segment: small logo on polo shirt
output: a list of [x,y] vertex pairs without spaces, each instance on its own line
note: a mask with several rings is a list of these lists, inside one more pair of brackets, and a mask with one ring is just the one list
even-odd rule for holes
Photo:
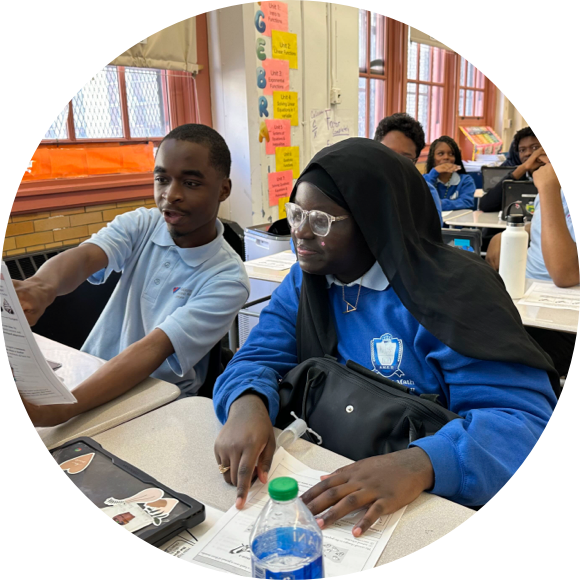
[[192,290],[190,289],[185,288],[181,287],[174,287],[172,293],[178,298],[182,298],[186,299],[190,297],[192,293]]

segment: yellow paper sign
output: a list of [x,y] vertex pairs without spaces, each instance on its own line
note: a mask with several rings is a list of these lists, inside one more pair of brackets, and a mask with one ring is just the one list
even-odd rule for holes
[[294,69],[298,68],[297,34],[275,30],[272,30],[272,58],[284,60],[288,60],[290,68]]
[[299,161],[299,146],[293,146],[291,147],[277,147],[275,155],[276,163],[276,172],[280,172],[290,170],[293,172],[293,179],[298,179],[300,174]]
[[297,92],[289,91],[273,91],[274,119],[286,119],[290,120],[292,126],[298,126],[298,96]]
[[285,206],[286,203],[289,202],[290,197],[283,197],[278,199],[279,215],[279,219],[283,219],[287,217]]

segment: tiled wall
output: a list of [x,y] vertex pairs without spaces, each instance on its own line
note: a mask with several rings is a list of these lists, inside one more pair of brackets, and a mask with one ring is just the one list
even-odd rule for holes
[[113,220],[115,216],[140,207],[156,207],[153,198],[148,198],[108,204],[89,206],[72,209],[51,211],[52,212],[16,215],[9,218],[3,250],[3,257],[25,254],[63,246],[74,246],[89,238],[93,234]]

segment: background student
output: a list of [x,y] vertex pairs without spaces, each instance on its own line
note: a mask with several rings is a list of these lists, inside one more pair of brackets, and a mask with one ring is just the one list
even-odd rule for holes
[[424,176],[425,180],[436,188],[441,201],[441,207],[443,211],[462,209],[473,209],[475,185],[472,177],[467,174],[462,162],[460,149],[455,141],[451,137],[443,136],[432,142],[429,151],[426,167],[427,172]]
[[[425,145],[425,135],[421,124],[412,117],[406,113],[396,113],[381,120],[378,125],[375,132],[374,140],[381,143],[397,153],[409,159],[416,165],[418,159]],[[441,203],[438,192],[430,182],[427,183],[439,215],[442,225],[443,225],[441,213]]]
[[501,211],[503,184],[504,180],[526,181],[531,180],[533,174],[536,169],[540,168],[543,164],[540,160],[541,156],[546,156],[543,148],[530,127],[525,127],[516,133],[510,150],[517,152],[520,162],[516,168],[507,175],[484,195],[479,202],[479,210],[486,212]]
[[112,271],[123,272],[109,301],[81,350],[109,361],[74,390],[77,404],[36,406],[23,401],[33,423],[38,426],[56,425],[121,395],[150,375],[178,385],[184,394],[194,394],[206,378],[209,351],[228,331],[238,311],[249,297],[249,282],[242,261],[223,238],[223,226],[217,218],[219,205],[231,195],[230,152],[223,138],[211,128],[201,125],[183,125],[170,132],[163,140],[156,154],[154,173],[154,195],[158,210],[142,208],[116,217],[113,222],[78,247],[59,254],[45,263],[33,277],[14,284],[27,319],[32,326],[55,298],[73,291],[86,279],[95,284],[104,283]]
[[[288,209],[298,261],[273,295],[251,335],[216,383],[213,402],[219,419],[225,424],[215,443],[216,461],[227,469],[224,480],[237,486],[237,508],[243,507],[256,465],[259,478],[264,482],[275,450],[273,424],[279,411],[278,381],[299,362],[330,353],[343,364],[350,359],[381,375],[411,387],[418,393],[436,394],[444,404],[461,416],[433,435],[414,441],[408,449],[363,459],[328,476],[302,497],[314,514],[321,514],[319,524],[323,528],[358,508],[368,508],[352,529],[357,537],[385,513],[391,513],[414,500],[424,489],[471,507],[483,504],[505,484],[536,443],[557,402],[552,387],[560,383],[546,355],[526,336],[514,306],[499,279],[481,259],[443,245],[434,207],[429,204],[422,213],[414,210],[417,204],[425,204],[430,195],[419,173],[386,148],[369,139],[349,139],[320,151],[298,179]],[[377,345],[389,342],[396,352],[380,356]],[[338,416],[335,429],[343,428]]]
[[[526,273],[527,278],[549,281],[560,287],[570,287],[580,283],[580,275],[578,255],[573,226],[567,203],[552,165],[544,153],[537,159],[542,165],[533,171],[533,180],[538,190],[530,231],[530,243],[528,251]],[[552,358],[560,376],[567,376],[576,339],[575,334],[547,330],[529,327],[528,331]],[[501,238],[501,234],[497,234],[490,242],[485,260],[496,269],[499,269]]]

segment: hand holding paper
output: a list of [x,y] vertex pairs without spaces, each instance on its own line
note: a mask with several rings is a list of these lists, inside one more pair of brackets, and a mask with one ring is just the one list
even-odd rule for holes
[[[37,416],[38,405],[72,404],[78,401],[59,379],[44,358],[34,338],[18,298],[6,265],[3,261],[0,279],[0,298],[2,305],[2,323],[7,354],[14,379],[20,395],[27,400],[29,409]],[[51,411],[51,414],[58,414],[60,410]],[[36,303],[31,299],[31,305]],[[40,306],[30,306],[36,309]]]

